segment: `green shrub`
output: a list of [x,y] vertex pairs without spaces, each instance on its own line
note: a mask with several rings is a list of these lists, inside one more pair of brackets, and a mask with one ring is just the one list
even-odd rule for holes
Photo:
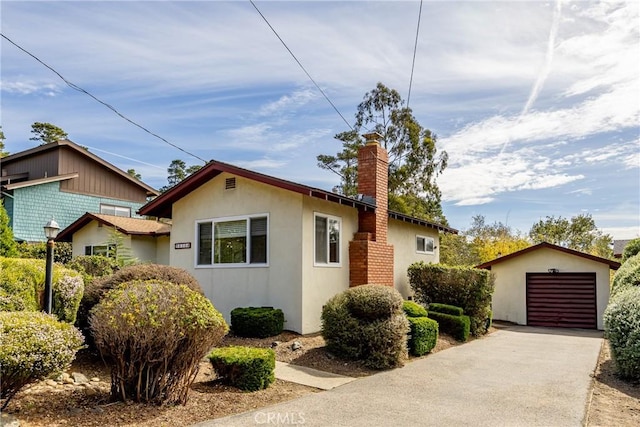
[[78,315],[77,326],[84,332],[88,339],[90,346],[93,342],[90,335],[89,322],[89,314],[91,310],[101,299],[105,293],[122,283],[136,281],[142,281],[149,280],[165,282],[169,282],[180,285],[184,285],[198,293],[203,294],[202,290],[196,279],[185,270],[178,268],[165,265],[151,264],[140,264],[125,267],[110,275],[94,279],[91,283],[87,285],[85,292],[80,304]]
[[433,302],[442,303],[461,307],[470,318],[471,324],[471,332],[475,337],[486,333],[490,310],[491,298],[494,288],[494,280],[489,271],[467,267],[449,267],[437,264],[427,264],[421,262],[412,264],[408,269],[409,281],[417,302],[427,306]]
[[633,287],[620,291],[612,298],[604,313],[604,324],[606,336],[609,340],[613,356],[620,375],[625,378],[635,380],[640,380],[640,287]]
[[640,286],[640,254],[636,254],[625,261],[617,271],[614,276],[611,292],[612,296],[623,290],[627,289],[631,287],[636,287]]
[[408,317],[410,328],[410,336],[408,342],[409,353],[415,356],[421,356],[431,351],[436,346],[439,331],[438,324],[435,320],[430,319],[426,317]]
[[[331,298],[324,306],[322,312],[322,334],[327,344],[327,349],[340,357],[352,360],[362,360],[365,366],[376,369],[384,369],[401,366],[407,356],[407,335],[409,331],[409,324],[402,310],[402,297],[396,290],[390,287],[377,285],[364,285],[351,288]],[[372,312],[366,312],[366,308],[370,308]],[[375,302],[380,303],[378,307]],[[375,317],[374,313],[380,317]]]
[[622,261],[625,262],[630,258],[640,253],[640,238],[636,238],[628,242],[623,251],[622,257]]
[[453,315],[454,316],[460,316],[464,314],[464,310],[460,307],[455,306],[446,304],[436,303],[429,303],[429,311]]
[[[40,311],[43,307],[44,301],[45,261],[36,259],[0,258],[0,311]],[[74,323],[84,288],[84,281],[79,273],[54,263],[52,282],[52,311],[62,321]]]
[[[34,242],[32,243],[22,242],[17,244],[16,248],[17,250],[17,257],[29,259],[37,259],[46,260],[46,242]],[[54,262],[64,264],[68,263],[72,258],[72,245],[68,242],[56,242],[54,253]]]
[[437,322],[439,326],[439,331],[449,334],[455,339],[459,341],[464,342],[468,340],[470,333],[470,317],[465,315],[460,316],[456,316],[448,314],[436,312],[429,312],[429,317]]
[[0,385],[0,397],[1,403],[0,410],[5,408],[9,401],[21,388],[27,384],[67,369],[74,358],[76,353],[82,346],[82,336],[79,331],[69,324],[57,321],[54,316],[36,312],[0,312]]
[[281,309],[275,309],[272,307],[239,307],[232,310],[230,316],[232,330],[235,335],[243,337],[249,337],[264,338],[277,335],[282,333],[284,325],[284,315]]
[[96,346],[107,363],[111,365],[111,394],[113,399],[126,401],[132,399],[138,402],[169,403],[186,403],[188,390],[196,375],[199,361],[213,346],[217,345],[228,331],[228,327],[223,318],[207,298],[183,285],[159,281],[124,282],[107,293],[91,312],[90,323]]
[[91,281],[96,277],[102,277],[111,275],[120,268],[114,259],[105,256],[95,255],[75,256],[70,262],[65,265],[68,268],[75,270],[82,274],[86,284]]
[[255,391],[267,388],[275,379],[274,371],[275,367],[275,354],[272,349],[254,348],[248,347],[232,346],[230,347],[216,348],[210,353],[208,357],[212,365],[225,384],[231,385],[246,391]]
[[422,306],[412,301],[403,301],[403,310],[407,317],[426,317],[428,314],[427,310]]

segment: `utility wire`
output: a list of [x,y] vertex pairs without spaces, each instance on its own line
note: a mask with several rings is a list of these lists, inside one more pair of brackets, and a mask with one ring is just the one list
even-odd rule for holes
[[413,77],[414,73],[416,55],[418,42],[421,17],[423,2],[423,0],[421,0],[420,3],[419,13],[415,40],[413,56],[409,86],[408,94],[407,99],[407,108],[409,108],[410,98],[411,94]]
[[249,0],[250,2],[259,14],[286,49],[315,86],[347,125],[352,131],[353,128],[340,112],[334,104],[316,82],[305,68],[287,45],[267,19],[259,9],[256,5],[253,0]]
[[4,34],[0,33],[1,36],[16,47],[40,63],[54,73],[61,79],[71,88],[77,91],[85,94],[114,112],[118,116],[149,134],[159,139],[169,145],[181,151],[186,154],[195,158],[207,164],[206,160],[182,148],[130,119],[121,113],[114,107],[98,98],[86,90],[69,81],[56,70],[28,51],[16,43]]

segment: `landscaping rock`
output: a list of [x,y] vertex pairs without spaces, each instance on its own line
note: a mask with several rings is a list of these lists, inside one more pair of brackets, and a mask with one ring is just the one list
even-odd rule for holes
[[71,385],[75,383],[74,379],[68,376],[68,377],[63,378],[63,379],[62,383],[65,384],[71,384]]
[[294,351],[298,350],[302,348],[302,344],[298,341],[294,341],[291,346],[291,349]]
[[47,379],[46,381],[45,379],[45,384],[52,387],[56,387],[58,384],[59,383],[51,379]]
[[271,348],[276,348],[280,343],[279,341],[275,341],[271,343]]
[[20,423],[18,419],[14,416],[6,413],[1,413],[0,416],[0,425],[3,427],[19,427]]
[[80,373],[73,372],[72,375],[73,378],[75,383],[78,384],[88,383],[90,381],[89,380],[84,374]]
[[96,377],[94,377],[89,381],[94,382],[100,382],[100,378]]

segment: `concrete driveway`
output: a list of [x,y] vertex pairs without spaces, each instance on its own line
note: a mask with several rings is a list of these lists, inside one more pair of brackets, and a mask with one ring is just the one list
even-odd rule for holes
[[408,364],[403,368],[385,372],[357,380],[329,391],[311,394],[295,400],[255,411],[202,423],[197,426],[245,426],[270,425],[349,426],[581,426],[585,413],[593,371],[596,365],[602,341],[602,332],[509,326],[481,339],[437,353]]

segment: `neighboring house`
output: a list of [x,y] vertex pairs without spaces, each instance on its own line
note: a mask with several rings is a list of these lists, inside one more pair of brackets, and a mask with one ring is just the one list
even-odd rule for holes
[[616,270],[621,266],[617,262],[544,242],[476,266],[491,270],[495,277],[495,289],[492,300],[493,319],[508,321],[523,325],[597,329],[603,329],[603,313],[608,303],[610,291],[610,269]]
[[111,257],[115,257],[116,243],[117,239],[115,233],[121,233],[120,241],[123,247],[128,250],[129,254],[141,262],[147,262],[159,264],[169,264],[169,244],[171,225],[161,221],[101,214],[85,213],[83,216],[61,231],[56,240],[72,242],[73,256],[86,255],[101,255]]
[[139,214],[172,219],[170,265],[186,269],[198,279],[206,295],[228,320],[231,309],[243,306],[271,306],[283,309],[286,320],[285,328],[301,333],[311,333],[320,330],[321,308],[330,297],[352,286],[370,283],[394,286],[406,297],[410,292],[407,282],[407,269],[414,261],[439,262],[439,232],[458,232],[449,228],[387,210],[388,156],[376,141],[372,140],[359,152],[359,197],[351,198],[258,173],[217,161],[212,161],[176,186],[143,207]]
[[628,239],[626,240],[614,240],[613,243],[613,253],[615,258],[622,258],[623,253],[625,248],[627,245],[631,240],[632,239]]
[[157,191],[85,149],[68,140],[60,140],[11,155],[0,159],[0,193],[9,217],[15,239],[19,241],[45,241],[43,227],[52,217],[64,229],[86,212],[109,214],[126,217],[136,216],[136,211],[147,202],[148,198],[159,194]]

